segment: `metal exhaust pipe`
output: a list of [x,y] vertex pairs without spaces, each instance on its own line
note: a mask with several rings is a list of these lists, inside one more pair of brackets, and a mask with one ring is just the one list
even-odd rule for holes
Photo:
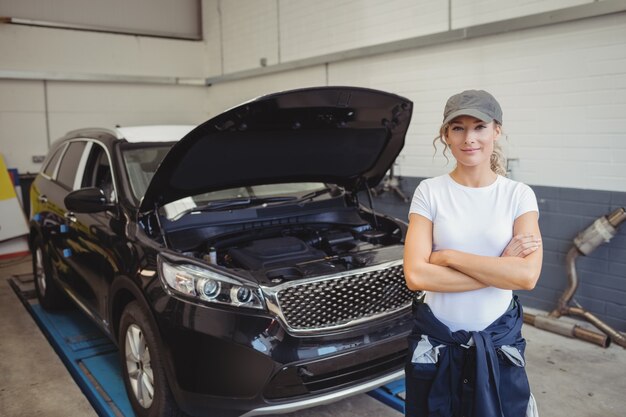
[[605,348],[609,346],[611,342],[611,339],[607,335],[589,330],[572,323],[568,323],[551,316],[539,314],[535,315],[528,313],[524,313],[524,322],[532,325],[538,328],[572,338],[577,338],[600,346]]
[[567,314],[574,316],[582,317],[595,326],[613,340],[617,344],[626,349],[626,337],[618,331],[614,329],[591,313],[587,311],[582,308],[576,307],[568,307]]
[[[569,280],[569,284],[559,299],[556,308],[547,315],[533,315],[524,313],[524,322],[535,325],[536,327],[569,337],[574,337],[594,343],[607,348],[612,340],[619,345],[626,348],[626,336],[614,329],[594,315],[580,306],[568,306],[578,287],[578,278],[576,270],[576,258],[581,255],[588,255],[603,243],[608,242],[615,236],[618,226],[626,220],[626,209],[618,208],[606,216],[600,217],[575,237],[573,246],[568,252],[566,258],[566,268]],[[557,320],[562,315],[578,316],[585,319],[605,334],[600,334],[573,324],[568,324]]]

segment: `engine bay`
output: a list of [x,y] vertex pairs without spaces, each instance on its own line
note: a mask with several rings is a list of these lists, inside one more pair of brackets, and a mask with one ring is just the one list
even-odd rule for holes
[[[397,260],[401,255],[403,232],[395,222],[387,221],[384,228],[375,229],[368,222],[360,225],[314,224],[302,224],[241,232],[209,239],[201,245],[201,249],[187,254],[203,260],[209,263],[235,271],[246,271],[260,282],[277,284],[286,281],[315,276],[331,274],[362,267],[388,260]],[[381,258],[381,252],[390,252],[386,248],[393,248],[392,253],[386,253],[389,259]]]

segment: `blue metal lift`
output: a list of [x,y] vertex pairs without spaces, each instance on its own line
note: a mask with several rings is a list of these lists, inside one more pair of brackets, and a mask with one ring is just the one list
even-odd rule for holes
[[32,281],[32,275],[19,275],[9,279],[10,284],[26,308],[32,316],[59,356],[80,388],[93,406],[97,414],[102,417],[135,417],[126,395],[116,346],[101,332],[93,322],[76,308],[55,312],[47,312],[38,304]]
[[[47,312],[38,304],[31,274],[12,276],[9,280],[11,286],[49,341],[70,372],[75,381],[86,396],[100,417],[135,417],[128,399],[122,378],[117,348],[89,319],[76,308],[57,312]],[[401,412],[404,412],[404,380],[399,380],[369,392],[370,396]]]

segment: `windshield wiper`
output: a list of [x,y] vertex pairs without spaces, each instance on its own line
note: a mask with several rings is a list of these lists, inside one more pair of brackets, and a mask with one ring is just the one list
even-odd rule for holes
[[296,204],[309,200],[311,200],[321,195],[335,192],[338,188],[326,188],[318,190],[306,194],[302,196],[297,198],[293,197],[293,199],[291,200],[285,200],[290,204]]
[[334,190],[330,188],[325,188],[323,189],[311,192],[294,200],[294,202],[300,202],[310,200],[315,198],[321,195],[329,193]]
[[336,188],[324,188],[306,194],[300,197],[290,196],[258,197],[235,198],[226,200],[213,201],[206,204],[186,209],[175,215],[171,220],[177,220],[190,213],[199,212],[205,212],[225,210],[233,208],[242,208],[261,205],[269,203],[275,203],[296,204],[313,199],[321,195],[336,191]]
[[257,197],[235,198],[227,200],[223,200],[210,202],[204,205],[194,207],[186,209],[177,214],[173,219],[174,220],[178,219],[187,214],[195,212],[219,211],[234,208],[241,208],[260,205],[277,202],[295,201],[297,197],[289,196],[276,196],[274,197]]

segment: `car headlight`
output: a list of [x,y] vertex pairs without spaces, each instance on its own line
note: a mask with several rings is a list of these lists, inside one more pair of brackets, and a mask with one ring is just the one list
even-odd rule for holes
[[249,286],[230,278],[190,264],[173,264],[159,256],[159,265],[160,275],[167,287],[176,292],[208,302],[234,306],[261,309],[265,309],[262,295],[259,288]]

